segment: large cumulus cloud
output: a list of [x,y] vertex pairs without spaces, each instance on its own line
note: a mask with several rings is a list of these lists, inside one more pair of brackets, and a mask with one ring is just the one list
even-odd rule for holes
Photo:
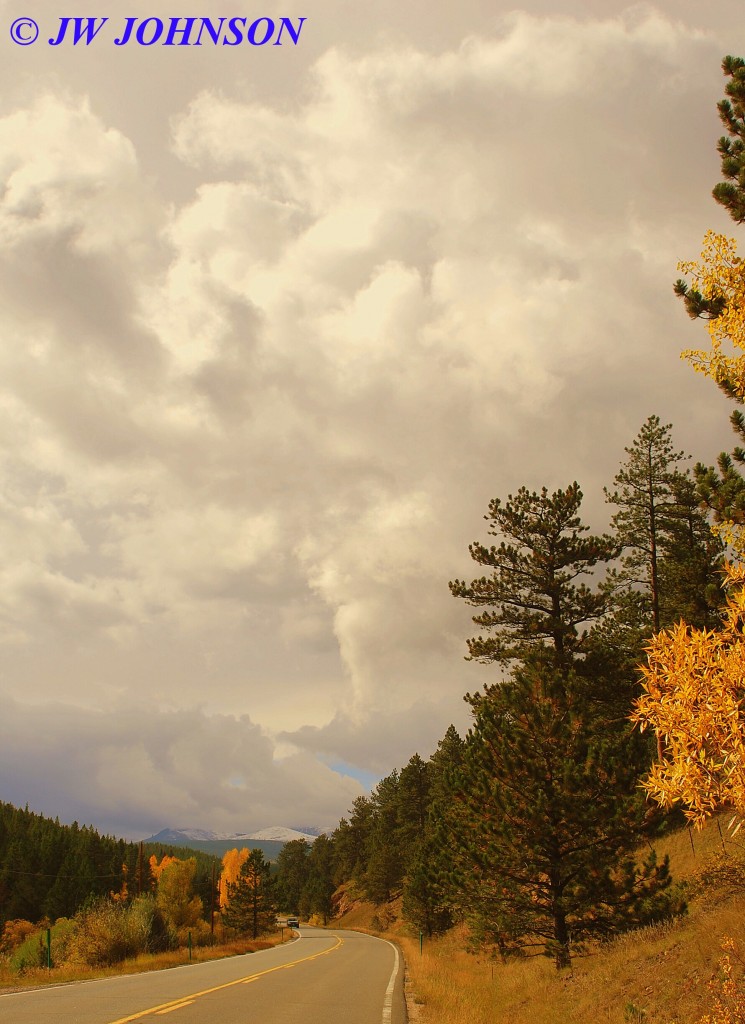
[[[711,389],[677,361],[694,334],[670,294],[676,260],[695,251],[704,227],[723,223],[706,195],[716,176],[714,103],[721,93],[722,34],[685,11],[678,20],[644,5],[602,14],[494,11],[458,33],[444,17],[424,39],[387,31],[363,48],[359,39],[324,48],[289,100],[220,77],[220,88],[184,82],[173,96],[168,140],[145,154],[106,101],[76,87],[30,95],[0,119],[0,294],[0,448],[4,681],[21,737],[29,741],[32,712],[40,714],[55,764],[68,742],[89,753],[96,787],[76,805],[81,818],[116,805],[127,828],[168,804],[170,823],[242,828],[247,805],[256,819],[304,801],[314,815],[342,814],[358,788],[326,766],[340,760],[380,774],[433,747],[451,720],[465,720],[460,696],[487,676],[461,660],[469,613],[448,595],[447,579],[468,576],[467,543],[479,534],[487,501],[523,485],[557,487],[579,478],[594,527],[606,526],[602,492],[643,420],[653,411],[674,422],[676,444],[707,460],[727,442],[726,412]],[[81,776],[69,766],[62,791],[82,795]],[[117,785],[128,763],[141,786]],[[197,774],[221,793],[217,807]]]

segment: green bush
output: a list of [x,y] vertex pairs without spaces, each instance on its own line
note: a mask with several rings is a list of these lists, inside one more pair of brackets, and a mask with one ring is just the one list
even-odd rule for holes
[[[9,962],[12,970],[17,973],[22,973],[27,970],[47,966],[47,930],[44,928],[36,931],[12,952]],[[67,960],[69,947],[74,938],[76,930],[76,922],[65,918],[60,918],[51,929],[51,954],[52,966],[56,966]]]

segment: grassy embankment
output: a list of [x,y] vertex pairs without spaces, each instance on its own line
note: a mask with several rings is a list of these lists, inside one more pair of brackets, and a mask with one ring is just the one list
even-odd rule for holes
[[[55,984],[152,971],[184,965],[190,962],[189,949],[182,948],[157,954],[143,954],[108,967],[88,967],[83,965],[63,964],[50,970],[45,968],[28,969],[19,974],[11,970],[7,963],[0,962],[0,989],[8,990],[50,984]],[[194,947],[190,961],[195,963],[253,952],[271,947],[289,939],[291,935],[285,927],[281,932],[255,940],[251,939],[238,939],[212,946]]]
[[713,996],[707,984],[717,976],[722,938],[730,935],[745,951],[745,831],[729,840],[725,820],[721,824],[722,837],[715,821],[700,832],[679,831],[657,845],[659,857],[669,852],[674,879],[684,884],[689,914],[676,921],[642,929],[587,951],[588,955],[575,959],[571,970],[558,973],[546,958],[518,959],[505,965],[463,951],[465,935],[460,927],[440,939],[424,942],[421,956],[418,936],[412,936],[395,915],[395,905],[384,910],[364,904],[355,905],[337,921],[337,925],[373,931],[396,940],[405,952],[410,982],[410,999],[420,1024],[600,1024],[693,1024],[712,1007]]

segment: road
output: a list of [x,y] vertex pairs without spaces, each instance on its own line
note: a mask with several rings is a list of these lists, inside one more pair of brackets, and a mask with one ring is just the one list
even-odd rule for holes
[[301,927],[299,939],[279,947],[247,955],[144,974],[57,986],[0,996],[0,1023],[5,1024],[129,1024],[133,1022],[156,1024],[167,1019],[169,1024],[406,1024],[403,990],[403,964],[396,949],[387,942],[357,932]]

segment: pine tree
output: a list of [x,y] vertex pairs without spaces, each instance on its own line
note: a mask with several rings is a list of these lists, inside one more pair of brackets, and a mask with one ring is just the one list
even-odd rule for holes
[[689,613],[708,620],[716,617],[718,572],[720,567],[722,545],[713,538],[691,479],[678,468],[689,456],[673,448],[670,424],[662,425],[658,416],[650,415],[630,447],[624,448],[627,455],[614,479],[615,490],[605,489],[606,501],[619,507],[611,522],[624,551],[621,569],[609,572],[606,585],[614,599],[616,619],[635,631],[639,656],[644,640]]
[[361,796],[354,799],[349,819],[342,818],[333,834],[335,853],[335,864],[336,880],[339,884],[344,881],[361,881],[364,877],[369,856],[369,846],[370,836],[373,825],[373,806],[370,799]]
[[322,924],[326,925],[333,912],[332,898],[336,887],[333,878],[333,840],[325,835],[319,835],[314,842],[309,852],[308,863],[309,872],[303,894],[303,899],[307,904],[307,916],[316,915],[321,918]]
[[395,769],[391,774],[380,781],[372,792],[373,816],[373,826],[370,833],[367,850],[367,867],[364,878],[364,888],[368,899],[375,903],[386,903],[401,884],[404,869],[399,830],[399,802],[400,774]]
[[276,925],[276,905],[274,895],[274,887],[269,865],[260,849],[256,848],[251,850],[248,857],[241,866],[238,880],[228,886],[228,903],[222,914],[224,924],[240,933],[248,933],[254,938],[273,929]]
[[309,880],[311,871],[309,857],[311,847],[304,838],[286,843],[282,848],[277,857],[276,894],[277,903],[283,911],[290,914],[299,915],[302,896]]
[[468,698],[476,718],[466,746],[466,760],[455,787],[461,815],[456,827],[450,824],[450,840],[461,856],[456,869],[465,908],[502,952],[542,947],[559,968],[569,966],[572,950],[581,949],[584,942],[671,912],[671,905],[664,892],[669,882],[667,864],[632,865],[627,854],[638,841],[645,813],[630,748],[639,740],[628,727],[611,732],[589,712],[574,672],[558,670],[544,654],[517,668],[509,681]]
[[489,533],[501,539],[499,544],[487,547],[476,541],[468,549],[475,562],[490,569],[491,573],[467,584],[457,579],[449,584],[452,594],[486,610],[472,618],[474,622],[494,635],[468,639],[469,658],[506,665],[529,656],[532,651],[550,645],[555,665],[568,667],[583,650],[587,625],[604,614],[607,598],[577,580],[616,555],[619,547],[610,536],[585,536],[587,530],[578,515],[583,495],[576,481],[565,490],[558,490],[550,495],[545,487],[539,494],[522,487],[515,496],[510,495],[505,505],[497,498],[489,504]]
[[[406,876],[404,880],[402,911],[405,919],[430,937],[448,929],[453,923],[454,897],[450,879],[452,871],[452,848],[442,828],[445,818],[453,811],[453,797],[449,782],[451,775],[463,761],[463,742],[455,727],[451,724],[426,766],[426,793],[423,785],[416,787],[426,802],[426,812],[423,825],[418,825],[415,833],[410,834]],[[416,775],[421,779],[423,774],[419,765],[420,760],[416,754],[407,767],[414,765]],[[406,770],[402,770],[402,784]]]
[[428,832],[417,847],[409,867],[403,890],[402,912],[405,919],[429,937],[442,933],[452,926],[453,918],[449,890],[439,869],[441,849],[438,841],[433,832]]
[[675,486],[681,475],[676,466],[687,457],[683,452],[674,451],[670,435],[671,424],[662,425],[658,416],[650,415],[630,447],[625,448],[628,457],[614,478],[615,491],[604,490],[607,501],[619,507],[619,511],[613,516],[612,523],[625,552],[621,571],[609,574],[614,587],[624,589],[641,587],[648,602],[649,610],[647,632],[657,632],[661,629],[659,567],[666,531],[677,510]]
[[659,566],[659,574],[661,597],[661,623],[670,624],[683,620],[689,625],[700,628],[715,628],[720,625],[722,610],[725,600],[723,580],[724,544],[720,537],[713,534],[707,518],[701,506],[700,491],[688,476],[676,480],[675,487],[676,514],[669,524],[663,556]]
[[719,102],[718,109],[720,119],[727,132],[718,142],[722,174],[727,180],[716,185],[711,193],[717,202],[726,208],[733,220],[739,223],[745,222],[745,59],[726,55],[722,62],[722,71],[731,80],[725,85],[726,98]]
[[476,722],[466,740],[462,765],[450,782],[454,803],[444,817],[445,843],[451,850],[453,900],[470,918],[475,934],[495,944],[503,955],[538,946],[554,957],[558,969],[569,964],[572,952],[592,935],[606,934],[642,917],[642,904],[655,912],[667,882],[667,865],[634,868],[626,854],[643,833],[643,806],[637,786],[642,758],[638,750],[643,741],[623,717],[613,722],[593,693],[593,650],[586,626],[604,614],[608,595],[580,580],[598,564],[618,554],[620,547],[613,538],[588,536],[578,514],[582,494],[575,483],[564,492],[532,494],[523,489],[503,506],[496,500],[489,507],[493,533],[504,538],[498,547],[470,546],[472,558],[494,569],[491,578],[450,585],[453,594],[489,608],[474,620],[496,632],[495,638],[469,640],[470,656],[512,666],[512,677],[468,699]]

